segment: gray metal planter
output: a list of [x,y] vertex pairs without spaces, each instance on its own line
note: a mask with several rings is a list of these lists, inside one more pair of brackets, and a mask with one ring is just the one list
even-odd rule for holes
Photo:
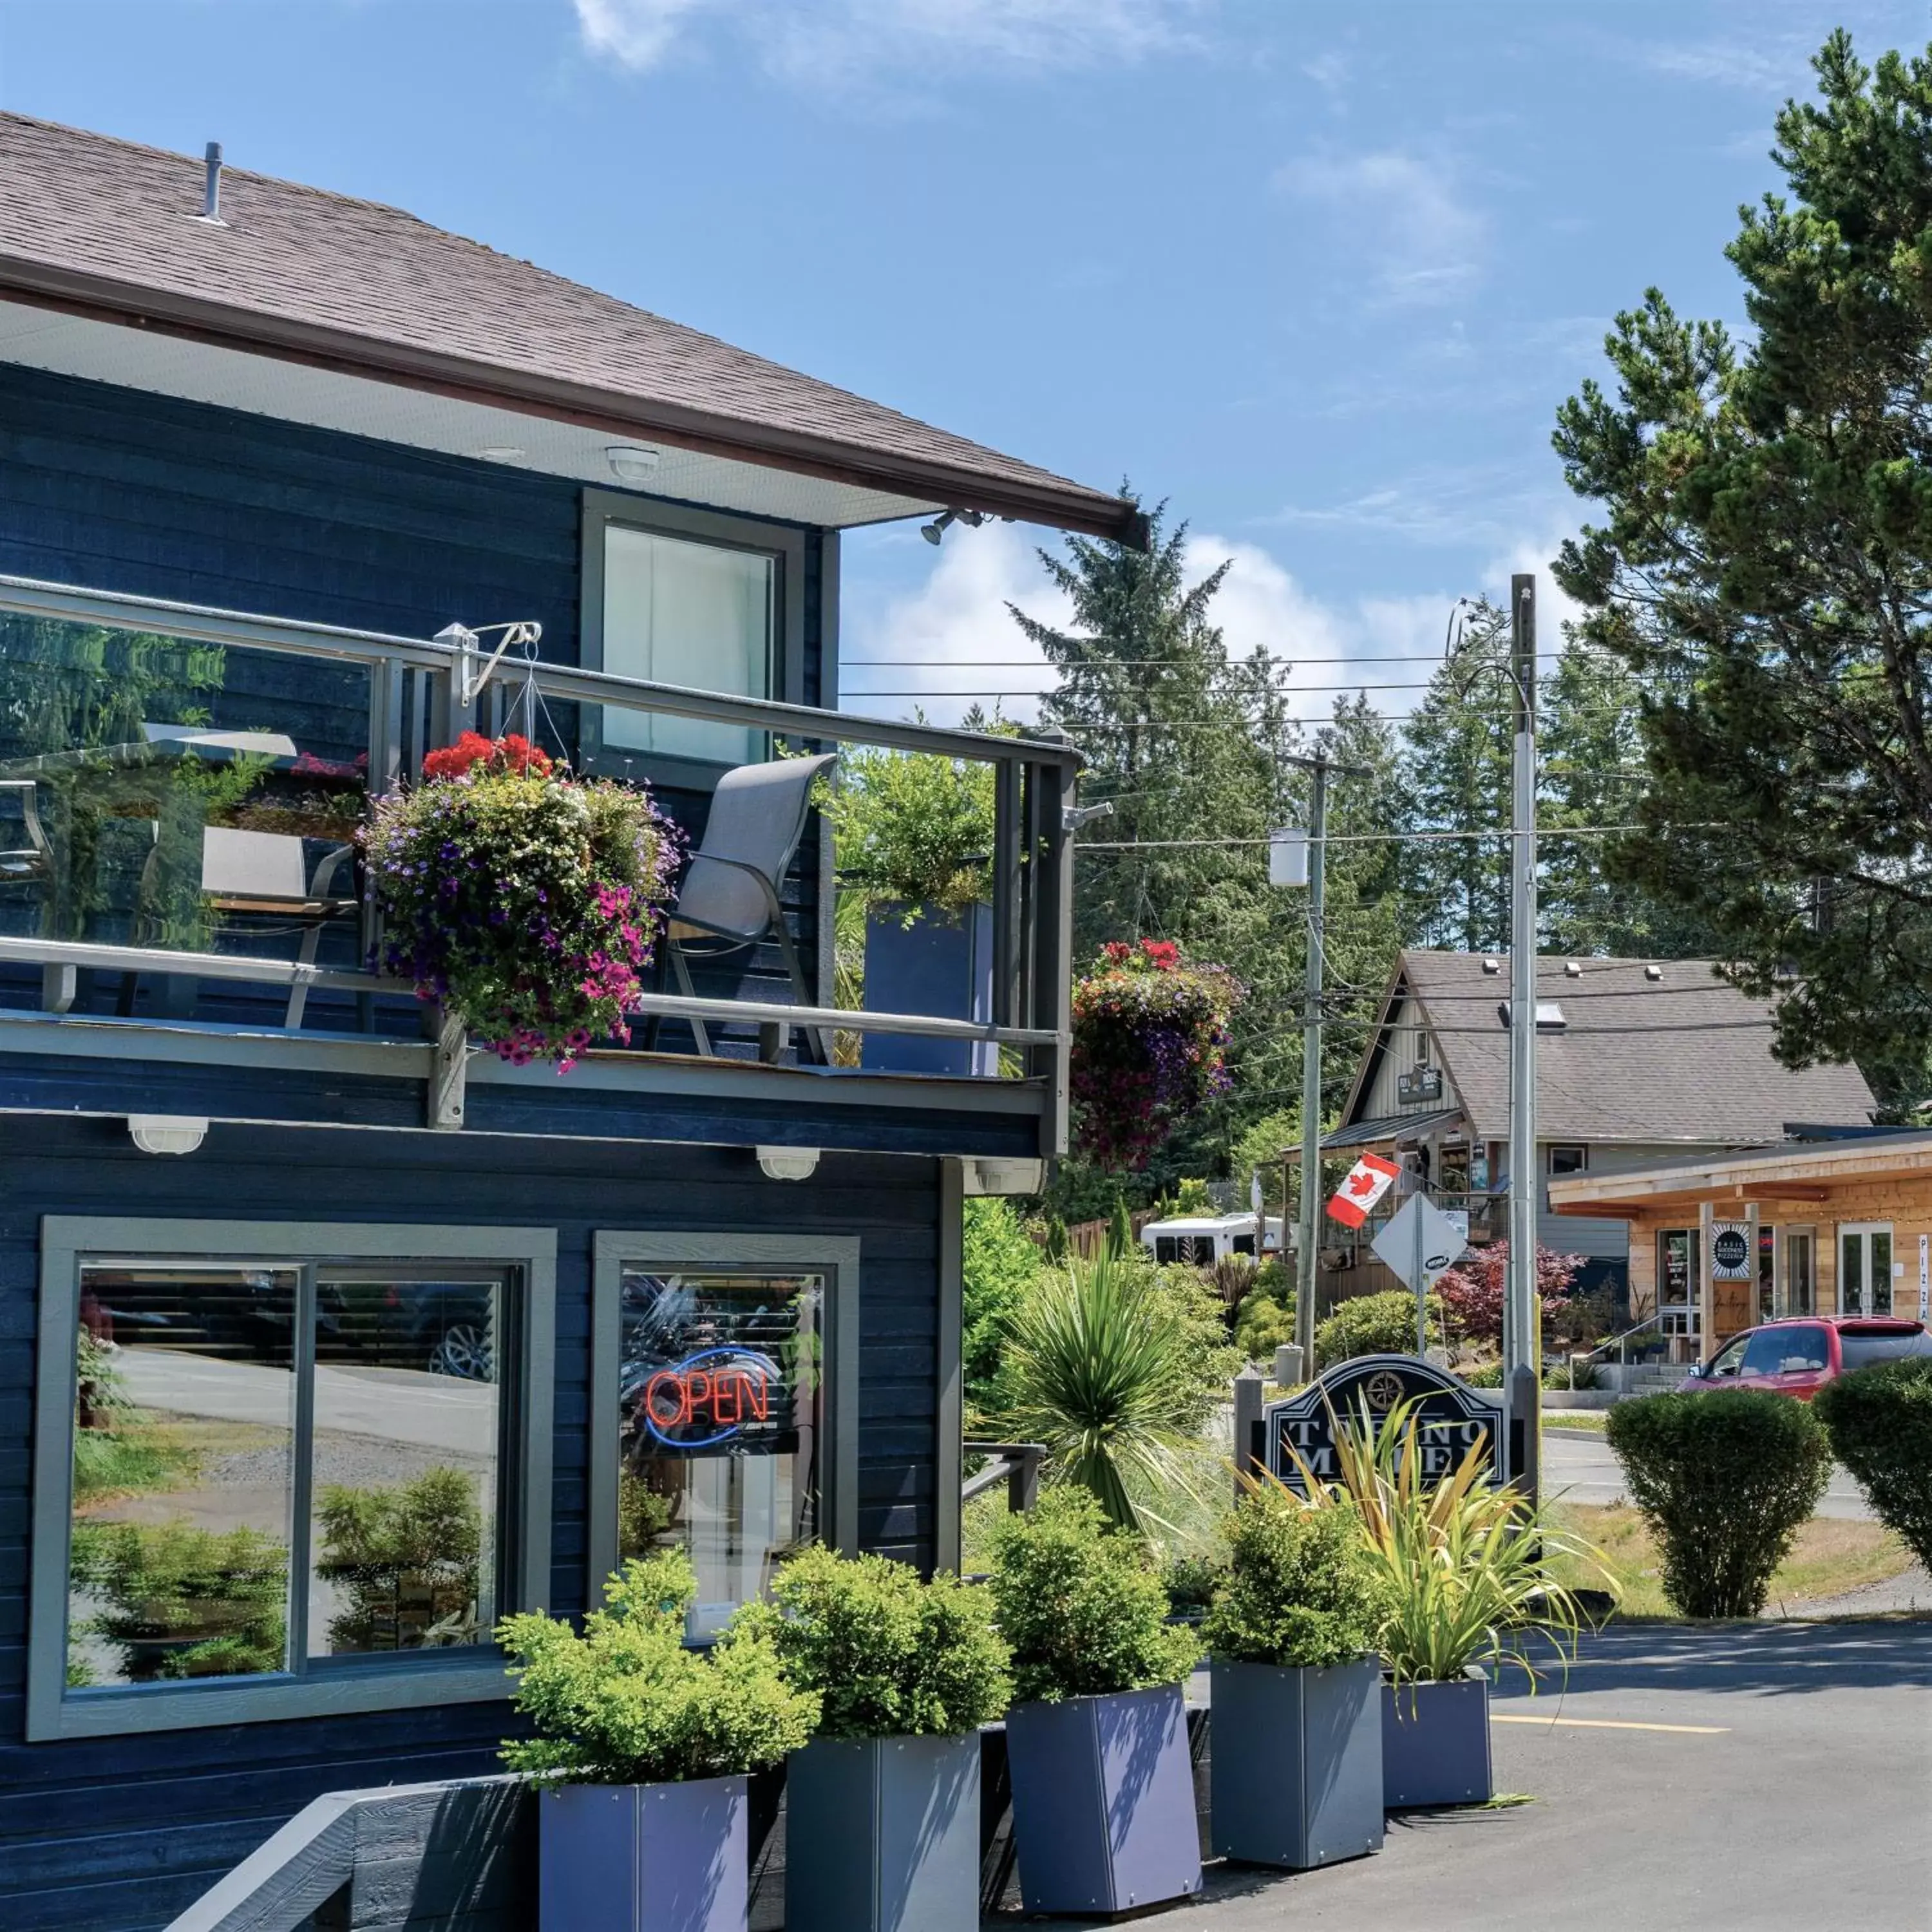
[[1185,1714],[1180,1688],[1178,1684],[1107,1696],[1016,1705],[1006,1718],[1015,1834],[1024,1906],[1034,1912],[1114,1912],[1191,1895],[1201,1889],[1202,1870]]
[[746,1932],[748,1909],[749,1847],[747,1780],[741,1777],[634,1786],[569,1786],[542,1792],[539,1808],[539,1932]]
[[1380,1664],[1374,1658],[1325,1669],[1288,1668],[1213,1659],[1210,1747],[1211,1840],[1216,1855],[1251,1863],[1304,1870],[1380,1850],[1384,1840]]
[[1484,1804],[1493,1796],[1486,1677],[1472,1667],[1459,1680],[1382,1686],[1382,1730],[1384,1804],[1390,1808]]
[[980,1742],[976,1731],[959,1736],[896,1737],[869,1740],[818,1739],[790,1757],[788,1774],[785,1891],[786,1932],[978,1932],[980,1921]]
[[[868,1011],[924,1015],[988,1023],[992,1017],[992,908],[981,902],[956,913],[926,905],[911,927],[902,924],[904,908],[896,903],[878,905],[868,915],[866,929],[864,1006]],[[868,1070],[946,1077],[989,1076],[998,1072],[998,1048],[992,1044],[868,1032],[862,1044],[862,1066]]]

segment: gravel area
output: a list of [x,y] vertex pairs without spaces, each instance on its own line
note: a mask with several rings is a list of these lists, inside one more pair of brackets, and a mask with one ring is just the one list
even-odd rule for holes
[[1769,1609],[1764,1614],[1768,1619],[1786,1622],[1912,1615],[1932,1618],[1932,1576],[1923,1566],[1916,1564],[1899,1574],[1835,1598],[1805,1600],[1781,1614]]

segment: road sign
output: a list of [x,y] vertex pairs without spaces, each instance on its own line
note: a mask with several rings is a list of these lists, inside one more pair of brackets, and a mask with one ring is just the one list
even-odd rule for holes
[[1424,1193],[1412,1195],[1372,1243],[1374,1252],[1412,1292],[1425,1292],[1459,1259],[1467,1244],[1466,1223],[1461,1228]]

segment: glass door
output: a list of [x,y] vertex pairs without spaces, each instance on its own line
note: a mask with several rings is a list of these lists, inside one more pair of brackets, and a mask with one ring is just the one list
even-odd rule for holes
[[1838,1312],[1844,1315],[1890,1315],[1892,1304],[1892,1229],[1889,1224],[1842,1224],[1839,1229]]
[[1813,1229],[1787,1229],[1784,1238],[1783,1314],[1788,1316],[1809,1316],[1815,1312],[1815,1253]]
[[1700,1329],[1698,1238],[1695,1229],[1664,1230],[1659,1235],[1658,1314],[1660,1332],[1669,1340],[1671,1359],[1679,1361],[1695,1359]]

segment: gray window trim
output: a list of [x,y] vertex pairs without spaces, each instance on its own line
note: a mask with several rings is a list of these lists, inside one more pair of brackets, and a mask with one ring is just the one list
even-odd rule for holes
[[934,1568],[957,1574],[962,1564],[963,1434],[963,1264],[964,1171],[962,1162],[942,1162],[940,1172],[937,1440],[935,1447]]
[[[585,670],[604,670],[604,532],[612,524],[772,556],[778,566],[770,698],[796,704],[804,703],[805,533],[798,527],[689,508],[604,489],[586,488],[582,495],[579,661]],[[631,773],[661,783],[709,790],[726,764],[667,754],[626,754],[623,762]],[[607,758],[602,743],[601,710],[588,702],[580,706],[580,761],[586,771],[618,773],[615,757]]]
[[245,1258],[302,1265],[318,1260],[488,1261],[523,1270],[518,1375],[521,1390],[508,1450],[517,1470],[514,1558],[505,1577],[506,1610],[541,1607],[549,1600],[556,1236],[554,1228],[49,1216],[42,1218],[26,1725],[28,1741],[116,1735],[505,1698],[509,1690],[500,1652],[460,1662],[368,1664],[340,1672],[68,1693],[64,1690],[71,1502],[74,1361],[79,1316],[78,1265],[82,1255]]
[[820,1540],[846,1554],[856,1554],[860,1240],[856,1238],[704,1232],[598,1231],[593,1244],[590,1460],[586,1545],[586,1600],[592,1607],[602,1603],[603,1582],[617,1566],[617,1468],[614,1449],[619,1433],[618,1385],[620,1346],[620,1283],[624,1265],[811,1271],[830,1275],[826,1301],[826,1398],[831,1455],[824,1480]]

